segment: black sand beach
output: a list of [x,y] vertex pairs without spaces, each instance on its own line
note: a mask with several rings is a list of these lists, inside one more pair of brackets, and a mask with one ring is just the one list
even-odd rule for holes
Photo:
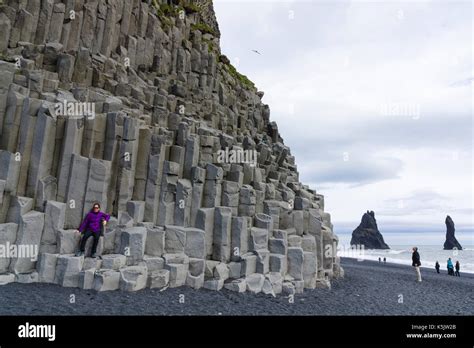
[[[382,264],[372,261],[359,261],[343,258],[342,263],[346,273],[344,279],[333,281],[331,290],[325,289],[305,290],[303,294],[295,294],[294,303],[289,303],[288,297],[280,295],[275,298],[269,295],[244,293],[240,294],[223,289],[218,292],[203,289],[198,290],[182,287],[160,291],[156,289],[147,289],[132,293],[116,291],[98,293],[92,290],[85,290],[38,283],[34,284],[24,284],[12,283],[0,287],[0,315],[474,315],[474,275],[464,274],[460,277],[447,276],[445,272],[439,275],[432,269],[422,269],[423,282],[417,284],[415,273],[412,267],[394,264]],[[69,303],[71,293],[75,295],[75,303]],[[184,303],[179,303],[180,295],[184,295]],[[398,302],[403,295],[403,303]]]

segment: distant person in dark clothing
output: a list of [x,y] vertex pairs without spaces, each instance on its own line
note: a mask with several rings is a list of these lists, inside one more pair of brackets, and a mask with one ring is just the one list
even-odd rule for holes
[[418,252],[418,248],[417,247],[413,247],[412,260],[412,266],[416,268],[415,269],[417,276],[417,281],[420,282],[422,281],[421,277],[420,268],[421,265],[420,256]]
[[384,256],[383,262],[386,263],[386,258]]
[[80,244],[80,248],[76,255],[77,256],[84,255],[86,243],[88,238],[92,236],[94,239],[91,252],[91,257],[95,258],[97,246],[102,232],[103,226],[105,226],[110,217],[111,216],[100,211],[100,203],[94,203],[92,208],[83,221],[79,228],[78,232],[83,233],[82,238]]
[[460,264],[459,261],[456,261],[455,268],[456,272],[455,270],[455,276],[459,276],[460,278],[460,274],[459,272],[460,268]]
[[450,275],[454,276],[453,264],[451,258],[448,258],[447,263],[448,275]]
[[381,261],[381,258],[379,256],[378,260],[380,264]]
[[440,273],[440,265],[438,261],[436,261],[435,266],[435,268],[438,274]]

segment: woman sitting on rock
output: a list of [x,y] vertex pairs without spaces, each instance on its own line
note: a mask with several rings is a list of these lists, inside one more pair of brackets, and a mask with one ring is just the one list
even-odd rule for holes
[[79,250],[76,254],[76,256],[84,255],[86,243],[88,238],[92,236],[94,239],[91,252],[91,257],[96,258],[96,251],[98,243],[101,233],[102,226],[105,226],[110,217],[111,216],[100,211],[100,203],[94,203],[92,208],[86,216],[79,228],[78,232],[83,234],[80,244]]

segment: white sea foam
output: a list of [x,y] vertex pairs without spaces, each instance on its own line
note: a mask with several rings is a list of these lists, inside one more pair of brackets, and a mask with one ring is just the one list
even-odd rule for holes
[[[424,268],[434,268],[435,262],[439,261],[442,272],[446,271],[447,258],[451,258],[454,263],[459,260],[461,268],[459,272],[474,273],[474,251],[472,248],[468,248],[461,250],[444,250],[437,246],[429,246],[417,245],[420,254],[422,266]],[[344,253],[338,254],[339,256],[346,257],[378,261],[380,257],[382,261],[385,257],[387,262],[391,263],[411,265],[411,250],[412,246],[393,246],[394,249],[379,250],[365,249],[363,257],[355,257]]]

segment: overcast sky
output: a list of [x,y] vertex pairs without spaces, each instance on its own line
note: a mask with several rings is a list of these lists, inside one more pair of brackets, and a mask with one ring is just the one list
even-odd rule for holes
[[215,8],[221,32],[221,48],[240,72],[248,76],[265,95],[263,101],[270,105],[271,119],[278,123],[280,133],[296,158],[301,181],[325,195],[326,210],[331,213],[335,229],[355,228],[367,209],[375,211],[379,226],[390,228],[400,225],[416,228],[429,225],[436,230],[445,229],[444,220],[448,213],[458,226],[473,227],[473,126],[472,107],[473,59],[472,55],[473,35],[472,30],[473,6],[471,1],[237,1],[215,0]]

